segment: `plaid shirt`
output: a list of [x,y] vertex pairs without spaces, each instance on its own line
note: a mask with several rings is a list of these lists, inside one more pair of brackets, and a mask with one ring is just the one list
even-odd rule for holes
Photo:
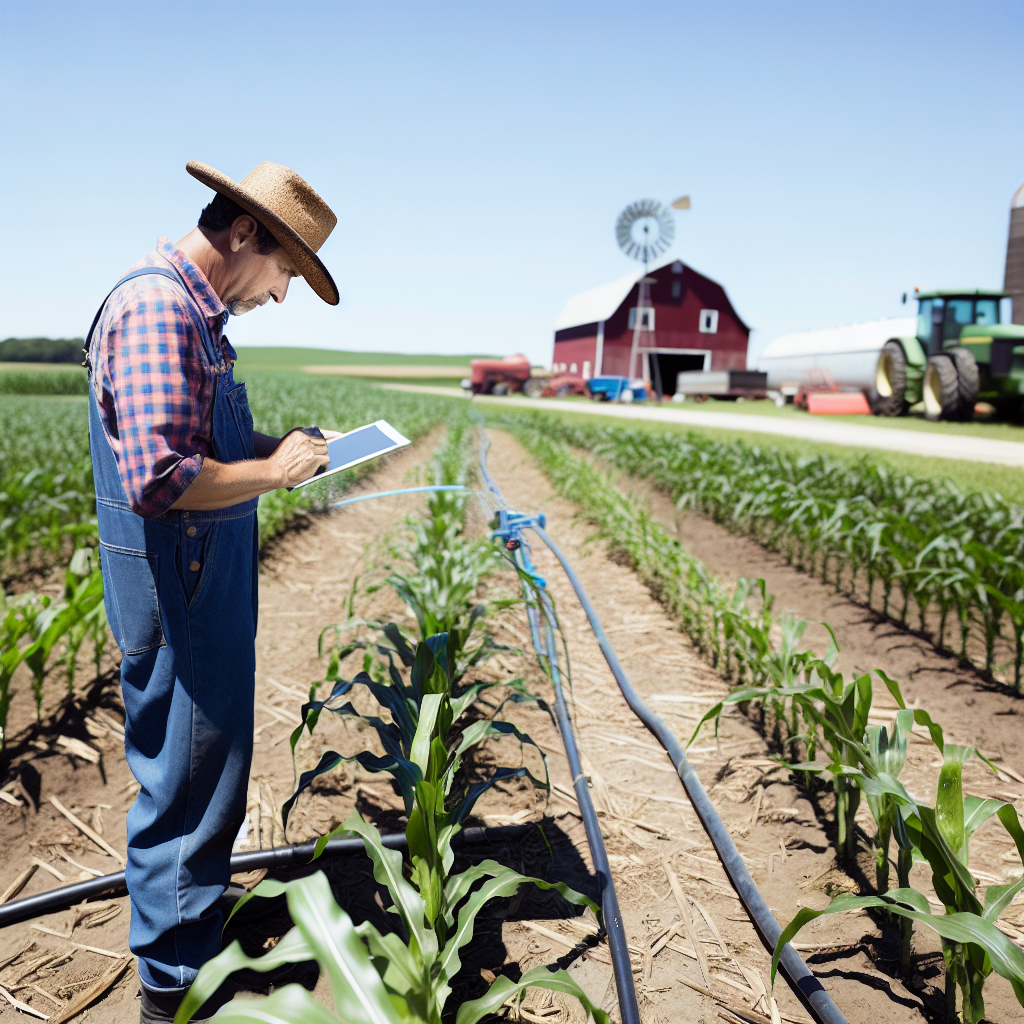
[[211,367],[200,336],[181,298],[180,288],[161,276],[141,276],[118,288],[107,304],[94,333],[89,358],[103,428],[114,455],[125,492],[134,512],[147,518],[159,516],[169,509],[198,474],[204,457],[212,454],[212,401],[217,372],[230,367],[237,355],[221,332],[229,314],[203,273],[163,236],[154,251],[130,269],[173,266],[180,272],[200,313],[207,318],[215,344],[220,345],[225,359],[220,367]]

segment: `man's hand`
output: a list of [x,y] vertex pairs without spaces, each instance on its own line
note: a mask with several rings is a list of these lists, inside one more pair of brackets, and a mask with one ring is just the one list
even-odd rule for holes
[[320,467],[326,467],[330,461],[327,446],[327,438],[312,437],[299,430],[294,430],[285,437],[268,460],[279,480],[279,487],[292,487],[312,477]]
[[292,487],[312,477],[320,466],[326,467],[330,461],[326,442],[342,435],[332,431],[323,431],[324,437],[312,437],[296,427],[281,440],[253,432],[257,459],[227,464],[219,463],[208,457],[204,458],[200,472],[173,505],[172,509],[215,510],[245,501],[281,487]]

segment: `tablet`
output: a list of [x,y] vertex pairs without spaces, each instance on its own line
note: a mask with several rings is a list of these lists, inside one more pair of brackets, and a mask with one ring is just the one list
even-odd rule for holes
[[356,429],[328,442],[328,452],[331,460],[328,466],[320,469],[314,476],[296,485],[293,489],[300,488],[323,478],[412,443],[384,420],[379,420],[374,423]]

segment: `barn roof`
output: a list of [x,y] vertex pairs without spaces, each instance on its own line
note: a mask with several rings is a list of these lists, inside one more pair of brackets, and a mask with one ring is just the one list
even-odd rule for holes
[[[555,332],[609,320],[626,300],[633,288],[646,272],[641,269],[628,275],[573,296],[567,301],[555,323]],[[678,264],[689,274],[694,275],[721,291],[730,313],[745,330],[746,326],[733,308],[722,286],[698,273],[678,259],[673,259],[659,266],[648,268],[647,273],[652,275]]]
[[621,278],[573,296],[566,303],[555,324],[555,331],[557,331],[610,319],[626,299],[634,286],[644,274],[643,269]]

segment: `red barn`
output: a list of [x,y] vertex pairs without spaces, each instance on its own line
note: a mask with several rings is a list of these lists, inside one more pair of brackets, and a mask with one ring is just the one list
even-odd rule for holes
[[633,352],[634,330],[643,271],[577,295],[568,300],[555,326],[553,369],[579,373],[585,378],[606,374],[640,377],[650,382],[657,371],[665,394],[674,394],[678,372],[694,370],[746,370],[749,329],[732,307],[723,287],[679,261],[648,271],[650,305],[641,316],[642,329],[637,350]]

